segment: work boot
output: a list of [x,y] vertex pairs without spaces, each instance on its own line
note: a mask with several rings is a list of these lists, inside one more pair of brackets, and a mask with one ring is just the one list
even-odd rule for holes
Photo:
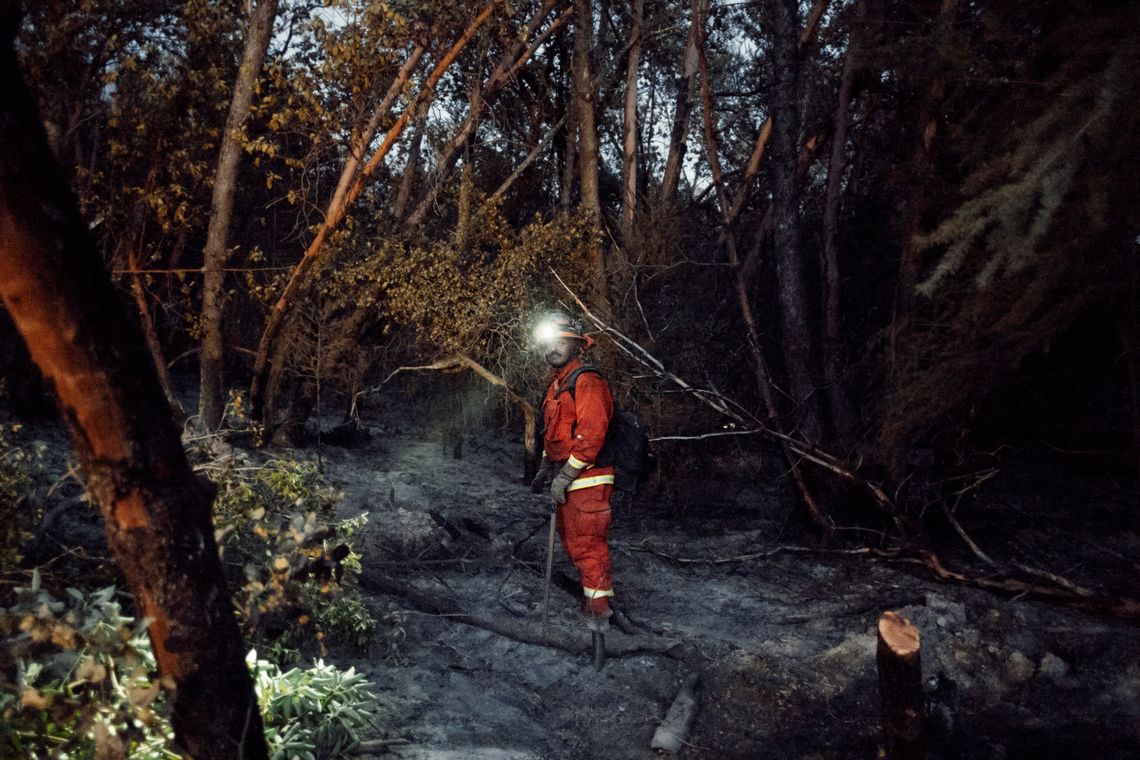
[[608,597],[603,596],[584,600],[583,614],[588,628],[593,632],[606,633],[609,628],[609,620],[614,611],[610,608]]

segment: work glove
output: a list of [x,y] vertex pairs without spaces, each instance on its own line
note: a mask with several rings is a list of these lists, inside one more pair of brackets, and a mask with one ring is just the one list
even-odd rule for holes
[[543,456],[541,460],[536,473],[531,483],[531,489],[532,493],[539,494],[545,489],[547,480],[550,478],[553,467],[552,463]]
[[565,503],[567,498],[566,493],[569,486],[577,477],[580,471],[569,462],[566,462],[554,477],[551,484],[550,491],[552,502],[556,505],[560,505]]

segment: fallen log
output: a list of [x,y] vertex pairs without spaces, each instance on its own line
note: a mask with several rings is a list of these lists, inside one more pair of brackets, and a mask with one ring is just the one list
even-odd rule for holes
[[924,760],[927,756],[925,729],[926,706],[922,685],[919,632],[909,621],[893,611],[887,611],[879,618],[878,630],[877,661],[882,711],[885,757],[889,760]]
[[[360,583],[365,589],[401,599],[420,612],[445,617],[452,621],[484,629],[522,643],[559,649],[576,655],[592,653],[592,638],[584,625],[574,631],[551,629],[544,638],[541,628],[541,621],[536,618],[533,622],[516,621],[502,617],[485,617],[468,612],[452,597],[428,593],[405,582],[371,569],[365,569],[360,576]],[[680,641],[647,635],[614,635],[607,639],[606,648],[608,658],[647,653],[664,655],[677,660],[687,659],[686,649]]]
[[699,679],[698,673],[692,672],[685,678],[679,691],[668,711],[665,718],[656,730],[651,742],[651,748],[674,754],[681,750],[697,713],[698,705],[696,690]]

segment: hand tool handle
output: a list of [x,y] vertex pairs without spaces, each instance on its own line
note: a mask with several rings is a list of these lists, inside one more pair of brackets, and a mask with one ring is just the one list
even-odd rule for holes
[[556,525],[556,513],[551,511],[549,526],[545,575],[544,598],[543,602],[542,623],[542,634],[543,642],[546,643],[547,633],[547,622],[552,574],[553,554]]

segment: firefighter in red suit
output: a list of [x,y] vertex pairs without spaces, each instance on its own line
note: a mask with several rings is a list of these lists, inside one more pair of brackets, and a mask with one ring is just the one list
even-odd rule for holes
[[582,324],[563,314],[556,314],[542,326],[546,333],[539,336],[546,350],[544,357],[553,370],[543,403],[544,439],[543,461],[531,488],[540,491],[548,475],[553,474],[550,489],[551,499],[557,510],[557,530],[569,557],[579,572],[585,599],[583,607],[589,627],[596,631],[605,630],[611,615],[610,600],[613,596],[612,567],[607,538],[611,520],[611,497],[614,481],[614,466],[597,466],[596,461],[605,440],[614,405],[611,391],[605,379],[597,371],[582,371],[574,380],[572,393],[566,381],[583,365],[582,351],[593,345]]

